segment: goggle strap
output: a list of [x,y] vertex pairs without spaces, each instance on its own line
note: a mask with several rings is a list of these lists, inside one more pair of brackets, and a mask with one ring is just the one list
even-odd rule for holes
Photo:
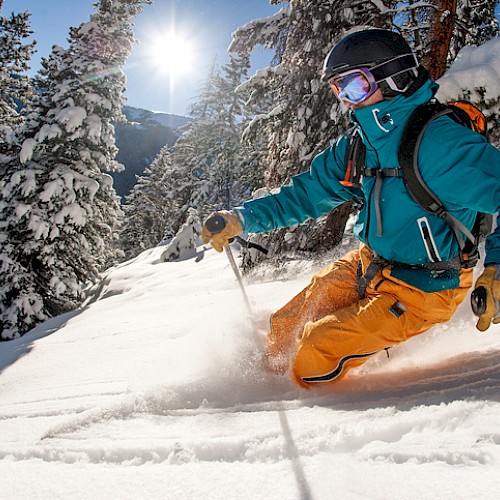
[[370,71],[377,82],[396,75],[410,69],[418,67],[418,62],[414,54],[410,53],[395,58],[369,69]]
[[410,81],[404,88],[399,88],[395,81],[394,81],[392,77],[388,77],[383,81],[386,82],[389,88],[394,91],[402,93],[406,92],[413,82]]

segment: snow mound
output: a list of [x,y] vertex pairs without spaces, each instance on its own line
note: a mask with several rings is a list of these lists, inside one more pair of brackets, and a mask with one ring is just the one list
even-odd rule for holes
[[[481,90],[481,94],[486,102],[490,101],[494,102],[500,100],[500,38],[495,38],[478,47],[472,47],[468,46],[463,48],[452,65],[446,73],[438,82],[440,86],[437,96],[442,102],[464,97],[464,92],[468,90],[472,92],[477,89]],[[474,94],[471,99],[474,100]]]

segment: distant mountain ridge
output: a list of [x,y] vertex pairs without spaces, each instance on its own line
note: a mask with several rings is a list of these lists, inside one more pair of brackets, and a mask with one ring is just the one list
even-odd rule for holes
[[136,122],[144,124],[153,125],[155,124],[171,128],[178,128],[187,124],[190,120],[190,118],[178,115],[147,110],[130,106],[124,106],[123,112],[129,122]]
[[124,106],[123,113],[127,119],[127,123],[115,123],[115,135],[116,145],[119,150],[117,160],[125,166],[125,171],[111,174],[114,180],[114,186],[119,196],[123,198],[128,195],[135,184],[138,176],[143,175],[145,169],[150,165],[161,149],[166,145],[172,146],[180,135],[179,128],[189,123],[191,119],[187,117],[128,106]]

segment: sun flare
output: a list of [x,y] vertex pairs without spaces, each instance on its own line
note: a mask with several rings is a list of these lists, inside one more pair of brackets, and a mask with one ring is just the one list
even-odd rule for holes
[[183,36],[174,32],[160,35],[154,39],[150,46],[149,51],[153,64],[162,72],[174,77],[178,77],[191,71],[193,63],[193,55],[194,49],[192,43]]

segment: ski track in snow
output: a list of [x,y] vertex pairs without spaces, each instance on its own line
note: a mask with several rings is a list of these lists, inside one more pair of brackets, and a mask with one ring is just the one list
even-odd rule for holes
[[[286,377],[254,376],[254,380],[236,380],[237,390],[222,394],[220,388],[234,378],[234,374],[228,373],[220,380],[194,383],[172,389],[159,386],[142,394],[125,394],[118,392],[99,392],[99,397],[106,401],[101,406],[89,408],[81,401],[72,407],[72,397],[56,401],[55,408],[43,411],[34,410],[38,405],[45,406],[44,400],[26,402],[0,413],[0,421],[21,419],[49,421],[54,418],[58,422],[47,429],[35,445],[24,449],[12,449],[0,445],[0,459],[22,460],[39,459],[44,461],[69,463],[80,462],[137,465],[149,462],[175,464],[209,461],[218,462],[270,462],[282,460],[288,446],[301,456],[329,453],[363,452],[367,460],[385,459],[397,462],[416,460],[420,463],[440,461],[450,464],[487,463],[491,460],[490,454],[479,447],[463,449],[461,453],[427,449],[418,454],[393,451],[391,445],[405,439],[419,428],[422,433],[427,426],[435,432],[454,433],[463,423],[463,416],[472,419],[477,410],[488,413],[488,405],[500,402],[500,349],[484,352],[462,354],[437,365],[411,369],[395,374],[379,373],[368,376],[358,375],[337,384],[336,388],[328,387],[304,391],[294,388]],[[491,406],[491,425],[478,440],[500,445],[500,431],[494,431],[495,407]],[[295,422],[300,423],[309,418],[317,419],[317,413],[332,415],[321,419],[322,424],[291,435]],[[192,427],[204,428],[204,439],[189,439]],[[267,385],[267,389],[256,391],[254,386],[259,382]],[[366,413],[377,423],[366,427]],[[256,368],[256,359],[246,367],[250,371]],[[62,402],[67,408],[62,411],[56,406]],[[372,442],[378,442],[377,450],[371,450]],[[91,404],[95,405],[95,395],[89,395]],[[80,395],[78,400],[84,400],[86,395]],[[419,416],[419,406],[424,408]]]

